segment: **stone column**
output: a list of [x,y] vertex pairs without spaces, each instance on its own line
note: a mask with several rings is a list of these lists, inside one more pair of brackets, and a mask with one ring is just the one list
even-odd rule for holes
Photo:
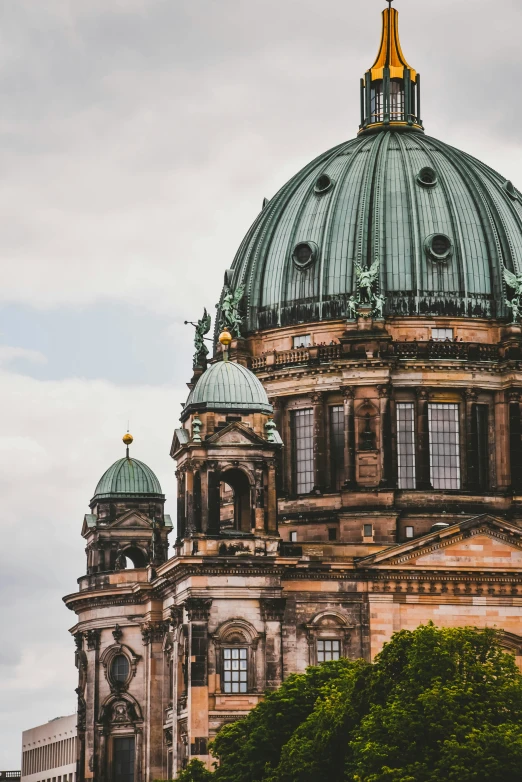
[[186,537],[192,537],[196,531],[194,507],[194,473],[192,465],[187,465],[185,476],[186,518]]
[[324,490],[326,483],[326,443],[325,420],[325,394],[322,392],[315,392],[311,394],[311,399],[313,407],[313,416],[314,420],[313,431],[314,471],[314,489],[321,492]]
[[355,433],[354,410],[355,388],[352,386],[346,386],[341,388],[344,399],[344,433],[345,437],[344,458],[345,465],[344,488],[350,490],[354,490],[355,486]]
[[461,453],[465,458],[461,458],[462,487],[470,491],[479,491],[478,480],[478,463],[479,455],[477,451],[478,442],[477,439],[476,420],[474,418],[474,409],[478,399],[477,389],[467,388],[463,395],[465,407],[465,426],[461,438],[461,445],[464,441],[464,448],[461,447]]
[[511,489],[518,494],[522,489],[522,423],[521,394],[520,389],[513,389],[508,392],[509,416],[509,438],[510,470],[511,478],[510,483]]
[[419,388],[417,391],[417,425],[416,429],[417,433],[416,444],[416,467],[417,489],[426,491],[431,489],[430,466],[429,439],[429,423],[428,416],[429,390],[425,388]]
[[[285,460],[287,457],[284,452],[289,450],[288,448],[279,450],[276,457],[276,489],[278,494],[281,494],[284,490]],[[270,399],[274,412],[274,421],[277,430],[283,438],[283,421],[285,406],[285,397],[276,397]]]
[[185,537],[186,529],[185,498],[185,477],[184,472],[178,470],[176,471],[177,485],[177,528],[176,533],[177,542],[179,542]]
[[267,530],[268,534],[275,535],[278,531],[278,517],[277,494],[276,486],[277,476],[276,463],[275,462],[269,462],[267,466],[267,499],[266,503],[267,507]]
[[392,475],[392,436],[390,416],[390,399],[392,391],[391,384],[378,386],[379,398],[380,429],[381,477],[381,486],[391,488],[395,485]]
[[100,769],[101,776],[97,775],[99,760],[99,742],[95,730],[99,709],[98,675],[99,671],[99,650],[101,631],[97,629],[90,629],[85,632],[87,663],[87,675],[85,693],[86,710],[85,752],[86,757],[85,780],[95,780],[95,782],[103,782],[105,769]]
[[188,728],[189,750],[189,759],[196,757],[204,762],[208,760],[209,721],[208,716],[209,703],[208,678],[208,621],[213,600],[193,597],[187,600],[185,605],[187,612],[189,624],[190,664],[189,668],[188,697],[188,711],[189,719]]
[[172,764],[173,776],[178,767],[178,716],[179,698],[184,686],[178,681],[179,669],[179,645],[180,629],[183,624],[183,607],[174,605],[170,607],[170,622],[173,634],[173,649],[172,653],[173,661],[173,676],[171,697],[173,706],[172,711],[172,722],[171,726],[172,734]]
[[280,686],[283,680],[283,649],[282,626],[286,603],[286,598],[266,599],[260,599],[261,615],[265,623],[265,653],[266,685],[267,689],[275,690]]
[[164,672],[163,659],[163,646],[165,635],[169,628],[169,624],[163,621],[155,622],[148,621],[141,626],[142,639],[145,649],[144,655],[146,667],[146,706],[145,729],[145,753],[144,763],[145,777],[146,781],[162,778],[164,773],[163,762],[163,724],[164,720],[163,679]]

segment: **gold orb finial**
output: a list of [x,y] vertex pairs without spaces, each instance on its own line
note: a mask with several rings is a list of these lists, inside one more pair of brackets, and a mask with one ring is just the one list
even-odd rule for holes
[[224,330],[220,335],[219,337],[219,341],[223,346],[226,350],[229,347],[233,339],[231,334],[228,330]]
[[132,435],[128,432],[122,438],[124,445],[128,446],[132,444],[134,439]]

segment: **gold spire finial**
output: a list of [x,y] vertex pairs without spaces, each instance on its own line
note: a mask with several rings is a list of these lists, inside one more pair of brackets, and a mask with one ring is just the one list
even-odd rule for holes
[[233,339],[232,335],[229,331],[225,329],[219,336],[219,341],[223,347],[223,358],[226,362],[228,359],[228,350],[230,346]]
[[126,457],[129,458],[129,447],[133,442],[134,439],[132,435],[127,431],[127,433],[122,437],[123,442],[126,446]]
[[372,81],[383,78],[384,72],[384,68],[389,67],[391,79],[398,78],[404,79],[406,69],[410,71],[410,80],[415,83],[417,75],[415,70],[411,68],[403,54],[399,35],[398,20],[399,12],[391,7],[392,0],[388,0],[389,7],[382,12],[383,16],[383,25],[380,49],[374,64],[370,70]]

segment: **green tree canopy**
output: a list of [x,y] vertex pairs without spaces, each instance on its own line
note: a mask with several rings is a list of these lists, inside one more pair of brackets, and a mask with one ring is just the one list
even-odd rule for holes
[[242,721],[223,727],[212,746],[219,765],[212,774],[193,764],[178,779],[184,782],[280,782],[455,782],[517,782],[522,779],[522,677],[512,656],[503,651],[494,630],[477,631],[472,628],[440,629],[430,625],[396,634],[372,663],[343,660],[308,669],[305,674],[292,676],[275,692],[271,693]]

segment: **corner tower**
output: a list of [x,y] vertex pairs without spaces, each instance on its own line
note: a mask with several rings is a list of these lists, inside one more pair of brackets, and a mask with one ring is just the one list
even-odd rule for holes
[[273,420],[273,410],[262,384],[250,370],[240,364],[228,361],[228,350],[231,340],[230,334],[225,332],[219,337],[224,347],[223,359],[212,364],[199,379],[190,394],[181,416],[183,427],[175,431],[171,454],[177,463],[178,493],[178,550],[187,552],[187,547],[197,551],[202,546],[207,554],[238,550],[255,552],[258,545],[275,555],[278,534],[276,488],[276,461],[283,445]]

